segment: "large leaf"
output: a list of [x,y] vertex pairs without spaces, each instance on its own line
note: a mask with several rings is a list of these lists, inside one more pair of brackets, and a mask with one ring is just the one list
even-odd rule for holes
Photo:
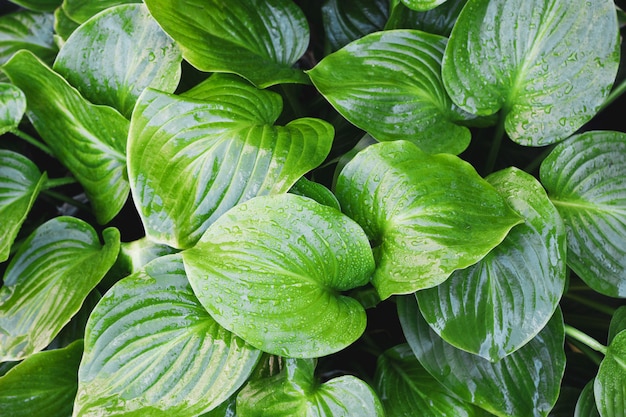
[[273,93],[256,89],[242,80],[229,76],[213,76],[210,80],[215,89],[207,87],[202,91],[195,93],[211,100],[201,101],[166,94],[149,89],[141,96],[132,118],[128,149],[129,174],[133,196],[148,236],[154,240],[178,248],[187,248],[194,245],[208,226],[227,210],[236,204],[258,195],[286,192],[301,176],[321,163],[329,152],[333,136],[332,125],[317,119],[297,119],[284,127],[272,126],[281,110],[280,98]]
[[567,263],[590,287],[599,292],[612,296],[626,297],[626,234],[626,134],[619,132],[607,132],[597,131],[577,135],[556,146],[550,155],[543,161],[540,172],[541,180],[566,225],[568,252]]
[[565,228],[557,211],[548,198],[543,187],[531,176],[513,167],[490,175],[486,180],[507,198],[509,205],[526,221],[511,230],[503,242],[476,264],[468,268],[454,272],[448,280],[434,288],[421,291],[416,294],[422,314],[433,330],[449,343],[463,350],[477,354],[489,360],[496,361],[516,350],[533,338],[549,321],[558,305],[565,285],[566,255]]
[[501,360],[494,363],[478,356],[458,349],[447,343],[431,330],[419,311],[415,297],[411,295],[398,299],[398,310],[402,327],[408,342],[418,359],[429,373],[442,384],[466,401],[473,403],[498,416],[547,416],[557,400],[562,376],[565,368],[564,335],[562,314],[558,309],[548,324],[537,336],[524,346]]
[[225,400],[242,385],[255,366],[260,353],[220,326],[211,318],[198,301],[187,281],[180,255],[171,255],[158,259],[147,265],[145,269],[118,282],[99,302],[88,321],[85,338],[85,353],[79,369],[79,391],[74,410],[74,416],[122,415],[127,416],[196,416],[215,407]]
[[57,50],[53,40],[53,29],[54,19],[52,14],[27,11],[23,10],[2,16],[0,16],[0,64],[4,64],[14,53],[22,49],[30,50],[46,62],[50,63],[54,60]]
[[443,62],[443,79],[453,101],[471,114],[487,115],[502,111],[505,129],[511,139],[523,145],[538,146],[554,143],[567,137],[593,117],[608,95],[616,75],[619,61],[619,35],[614,2],[610,0],[598,0],[586,3],[583,7],[572,7],[571,2],[563,0],[530,0],[522,2],[503,0],[470,0],[462,11],[452,32]]
[[336,193],[343,210],[363,227],[375,247],[377,266],[373,281],[382,300],[393,294],[406,294],[437,285],[446,280],[454,270],[465,268],[477,262],[504,239],[511,228],[520,221],[520,217],[508,205],[505,200],[492,186],[482,179],[470,165],[453,155],[428,155],[407,141],[396,141],[372,145],[362,151],[344,167],[337,181]]
[[17,128],[22,119],[26,109],[26,98],[21,90],[12,84],[0,83],[0,136],[7,132]]
[[141,0],[91,0],[87,1],[81,0],[64,0],[62,5],[63,13],[77,23],[83,23],[93,16],[106,9],[122,4],[141,3]]
[[353,376],[340,376],[320,384],[314,377],[315,361],[311,359],[287,359],[285,366],[280,374],[273,377],[250,381],[237,396],[237,416],[242,417],[270,416],[275,417],[308,416],[313,417],[380,417],[384,416],[382,404],[370,386],[361,380]]
[[601,363],[596,377],[594,383],[594,394],[597,406],[600,416],[605,417],[622,417],[626,416],[626,391],[624,387],[626,386],[626,331],[623,331],[616,335],[609,345],[605,357]]
[[324,33],[332,51],[336,51],[347,44],[368,34],[383,29],[387,20],[389,12],[389,0],[326,0],[322,6],[322,19],[324,26]]
[[77,390],[77,374],[83,351],[83,341],[79,340],[65,348],[37,353],[29,357],[10,370],[6,375],[0,377],[0,414],[4,416],[19,417],[46,416],[51,417],[66,417],[72,415],[72,406]]
[[239,74],[261,88],[280,83],[307,83],[308,79],[303,72],[292,67],[306,50],[309,42],[309,29],[304,13],[290,0],[232,0],[225,4],[222,0],[206,0],[200,3],[193,0],[146,0],[145,4],[159,24],[181,47],[185,59],[198,69],[209,72],[225,72]]
[[21,359],[46,347],[61,329],[80,308],[87,295],[93,289],[113,263],[119,250],[119,231],[111,227],[103,231],[105,246],[101,245],[98,236],[91,226],[81,220],[71,217],[57,217],[41,225],[25,240],[7,268],[3,279],[5,284],[0,290],[0,361]]
[[41,173],[34,163],[24,156],[8,150],[0,150],[0,216],[1,220],[0,225],[0,262],[7,260],[14,240],[21,226],[28,214],[47,177]]
[[368,132],[375,138],[382,141],[405,139],[413,141],[423,150],[432,153],[443,152],[457,154],[465,150],[470,141],[470,133],[467,128],[454,124],[464,116],[450,99],[445,91],[441,77],[441,61],[447,40],[440,36],[413,30],[395,30],[374,33],[355,41],[338,51],[326,57],[308,73],[315,86],[333,106],[340,113],[353,124]]
[[341,350],[355,341],[364,332],[366,321],[365,310],[355,299],[340,293],[367,284],[375,265],[367,238],[357,224],[337,210],[301,196],[283,194],[281,195],[257,197],[234,207],[211,225],[196,246],[183,252],[183,257],[192,287],[200,300],[214,318],[226,328],[261,350],[282,356],[297,357],[319,357]]
[[430,33],[437,34],[448,38],[460,12],[468,0],[449,0],[433,9],[426,11],[417,11],[408,9],[398,0],[392,0],[394,4],[389,19],[385,25],[385,29],[418,29]]
[[[85,98],[96,104],[105,104],[115,108],[129,118],[139,95],[145,88],[149,87],[172,93],[176,88],[180,79],[182,55],[173,41],[157,24],[142,3],[118,6],[107,10],[80,26],[67,40],[58,55],[53,68],[81,92]],[[110,57],[115,57],[113,65]]]
[[40,135],[56,156],[74,175],[83,186],[100,223],[107,223],[120,211],[126,200],[129,192],[129,186],[126,178],[125,149],[129,122],[120,113],[109,107],[93,105],[87,101],[59,75],[54,72],[28,51],[20,51],[1,68],[13,82],[23,91],[27,99],[27,114]]

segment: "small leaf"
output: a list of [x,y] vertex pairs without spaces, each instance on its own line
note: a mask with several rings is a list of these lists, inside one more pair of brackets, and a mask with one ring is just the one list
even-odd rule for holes
[[288,192],[310,198],[321,204],[340,210],[340,206],[334,194],[327,188],[323,185],[309,180],[302,176],[291,188]]
[[212,224],[196,246],[183,252],[183,257],[192,287],[203,305],[220,324],[256,347],[266,352],[288,357],[318,357],[339,351],[354,342],[364,332],[366,321],[365,311],[357,301],[340,293],[367,284],[374,265],[371,251],[366,237],[358,225],[335,209],[317,203],[310,199],[290,194],[282,195],[257,197],[234,207]]
[[67,15],[62,7],[60,7],[55,10],[54,15],[54,29],[56,40],[57,45],[62,45],[69,37],[80,25],[74,21]]
[[433,330],[447,342],[458,348],[481,356],[495,362],[521,347],[534,337],[549,321],[558,305],[564,289],[566,274],[566,253],[565,230],[562,220],[541,186],[532,176],[514,168],[491,174],[486,180],[507,199],[508,203],[526,221],[512,229],[504,240],[475,265],[454,272],[448,280],[434,288],[421,291],[416,294],[422,314]]
[[141,0],[91,0],[87,1],[81,0],[64,0],[62,7],[65,15],[77,23],[81,24],[102,11],[111,8],[115,6],[124,4],[141,3]]
[[63,417],[70,416],[72,412],[72,406],[77,390],[77,373],[83,350],[83,341],[79,340],[73,343],[66,348],[46,351],[34,354],[15,366],[5,375],[0,378],[0,414],[4,416],[19,417],[45,416],[52,417]]
[[324,26],[324,32],[328,42],[332,51],[336,51],[347,44],[366,35],[383,29],[387,20],[389,12],[389,0],[326,0],[322,6],[322,19]]
[[372,145],[359,153],[342,171],[337,181],[336,194],[344,212],[359,223],[375,246],[377,268],[372,281],[383,300],[394,294],[406,294],[437,285],[446,280],[454,270],[465,268],[477,262],[504,239],[511,228],[520,222],[520,218],[493,187],[481,178],[471,166],[455,156],[446,154],[428,155],[406,140]]
[[0,136],[7,132],[17,128],[22,119],[26,109],[26,98],[21,90],[12,84],[0,83]]
[[600,416],[605,417],[622,417],[626,416],[626,392],[624,388],[626,385],[626,331],[623,331],[616,335],[608,347],[606,355],[600,365],[594,384],[594,394],[597,406]]
[[79,389],[74,412],[75,416],[123,415],[128,416],[195,416],[210,410],[224,401],[241,386],[252,371],[261,353],[218,325],[207,313],[194,295],[186,278],[180,256],[171,255],[158,259],[147,265],[145,269],[118,282],[102,299],[93,312],[88,322],[85,337],[85,353],[79,369]]
[[626,155],[626,133],[596,131],[574,136],[555,147],[549,156],[543,161],[540,172],[541,181],[559,212],[566,226],[568,251],[567,262],[574,272],[592,288],[600,293],[616,297],[626,297],[626,245]]
[[574,413],[574,417],[601,417],[596,406],[595,398],[594,393],[594,388],[595,378],[585,386],[578,399]]
[[427,11],[420,12],[406,8],[397,0],[393,0],[398,4],[394,6],[388,21],[385,26],[385,30],[398,29],[417,29],[422,31],[447,37],[449,36],[460,12],[468,0],[448,0],[435,8]]
[[0,360],[16,360],[24,358],[46,347],[61,329],[80,308],[84,300],[112,265],[119,251],[119,233],[117,229],[110,228],[103,230],[104,246],[100,244],[97,234],[90,225],[76,218],[70,217],[57,217],[41,225],[26,239],[8,266],[3,279],[5,284],[0,290]]
[[617,334],[626,329],[626,306],[622,306],[617,308],[614,313],[610,323],[609,330],[609,334],[607,339],[607,343],[611,343],[613,339]]
[[201,71],[235,73],[247,79],[257,86],[262,88],[281,83],[308,83],[308,79],[303,72],[292,67],[306,50],[309,42],[309,31],[305,14],[290,0],[230,0],[227,5],[220,0],[205,0],[200,4],[192,0],[146,0],[145,4],[159,24],[178,44],[183,52],[184,58]]
[[427,153],[443,152],[457,154],[463,151],[469,144],[471,135],[468,129],[454,123],[464,116],[447,95],[440,76],[441,65],[446,39],[440,36],[412,30],[395,30],[374,33],[355,41],[338,51],[326,57],[308,73],[316,87],[339,113],[355,125],[371,134],[376,140],[385,141],[404,139],[411,140]]
[[445,0],[401,0],[402,3],[411,9],[418,11],[427,11],[433,9],[447,1]]
[[62,0],[8,0],[13,3],[18,5],[26,9],[37,11],[48,12],[52,11],[56,8],[61,5]]
[[[181,73],[181,54],[174,42],[161,29],[142,3],[118,6],[108,9],[79,27],[67,40],[58,55],[53,68],[71,84],[78,89],[85,98],[96,104],[104,104],[115,108],[129,119],[137,100],[142,91],[150,87],[172,94],[178,85]],[[111,65],[111,57],[115,57],[115,64]]]
[[443,80],[453,101],[467,112],[483,116],[502,111],[505,130],[513,141],[526,146],[541,146],[557,142],[569,136],[594,116],[609,93],[617,72],[619,60],[619,35],[614,2],[610,0],[589,1],[584,7],[571,7],[571,3],[558,0],[532,0],[521,2],[502,0],[469,0],[463,9],[451,34],[443,62]]
[[69,169],[83,186],[99,222],[105,224],[119,212],[126,201],[129,191],[129,186],[126,178],[125,151],[129,121],[115,110],[109,107],[93,105],[87,101],[59,75],[53,71],[28,51],[20,51],[8,62],[2,68],[14,84],[23,91],[27,99],[27,115],[44,141],[51,148],[58,159]]
[[7,61],[18,51],[22,49],[30,50],[46,63],[51,63],[56,55],[57,49],[53,40],[53,29],[54,19],[52,14],[35,12],[24,10],[0,16],[0,64],[3,64]]

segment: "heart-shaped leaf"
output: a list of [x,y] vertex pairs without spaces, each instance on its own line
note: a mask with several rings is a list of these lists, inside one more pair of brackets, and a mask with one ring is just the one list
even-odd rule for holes
[[27,99],[27,115],[44,141],[53,151],[56,156],[74,175],[83,186],[99,222],[103,224],[108,222],[120,211],[126,200],[129,192],[129,186],[126,178],[125,149],[129,122],[113,108],[93,105],[87,101],[59,75],[54,72],[28,51],[20,51],[1,68],[15,84],[23,91]]
[[208,226],[227,210],[236,204],[258,195],[284,193],[304,174],[319,165],[329,152],[333,136],[333,126],[321,120],[308,118],[295,120],[284,127],[272,126],[281,111],[280,97],[273,93],[256,89],[240,79],[218,76],[214,82],[222,88],[202,94],[213,95],[210,101],[199,101],[166,94],[148,89],[140,98],[132,118],[128,149],[129,175],[133,196],[148,236],[152,239],[177,248],[187,248],[194,245]]
[[616,335],[609,345],[605,357],[601,363],[596,377],[594,383],[594,394],[597,406],[600,416],[605,417],[622,417],[626,416],[626,392],[624,388],[626,385],[626,331],[623,331]]
[[0,262],[7,260],[9,256],[11,246],[21,226],[29,212],[47,177],[41,173],[34,163],[24,156],[8,150],[0,150],[0,216],[2,220],[0,224]]
[[45,416],[56,417],[70,416],[72,412],[72,406],[77,390],[77,376],[79,364],[83,353],[83,341],[79,340],[65,348],[41,352],[32,355],[14,367],[5,375],[0,378],[0,414],[4,416],[19,417]]
[[443,80],[453,101],[466,111],[479,115],[488,115],[501,111],[505,129],[511,139],[521,145],[540,146],[557,142],[569,136],[593,117],[609,93],[617,72],[619,60],[619,35],[614,2],[610,0],[596,0],[579,7],[571,7],[571,3],[560,0],[529,0],[521,3],[505,0],[469,0],[462,11],[452,32],[443,62]]
[[626,245],[626,147],[626,134],[619,132],[609,132],[595,131],[577,135],[556,146],[549,156],[543,161],[540,171],[541,181],[564,221],[567,230],[568,264],[576,274],[595,290],[609,296],[626,297]]
[[356,223],[335,209],[317,203],[311,199],[291,194],[282,195],[257,197],[234,207],[212,224],[196,246],[183,252],[185,267],[195,293],[212,316],[223,326],[263,351],[288,357],[319,357],[341,350],[355,341],[364,332],[366,321],[365,310],[355,299],[340,293],[367,284],[375,265],[367,238]]
[[101,245],[98,236],[91,226],[81,220],[71,217],[57,217],[41,225],[25,240],[7,268],[3,278],[4,284],[0,291],[0,360],[19,360],[46,347],[61,329],[80,308],[84,300],[112,265],[119,251],[119,233],[117,229],[109,228],[103,231],[105,246]]
[[595,401],[594,390],[594,385],[595,379],[587,384],[582,391],[577,401],[574,413],[574,417],[600,417]]
[[356,377],[347,375],[334,378],[320,385],[314,377],[315,361],[311,359],[287,359],[284,368],[279,374],[269,378],[259,379],[249,382],[237,396],[236,412],[239,417],[265,416],[282,417],[302,416],[329,417],[380,417],[384,416],[382,404],[370,386]]
[[402,3],[411,9],[419,11],[427,11],[433,9],[447,1],[445,0],[401,0]]
[[375,247],[377,268],[372,281],[382,300],[394,294],[406,294],[437,285],[446,280],[454,270],[465,268],[477,262],[502,241],[512,227],[520,222],[520,216],[509,207],[504,198],[467,163],[455,156],[446,154],[428,155],[408,141],[395,141],[372,145],[362,151],[344,167],[337,181],[336,194],[344,212],[362,226]]
[[26,98],[21,90],[12,84],[0,83],[0,135],[17,128],[26,110]]
[[416,294],[422,314],[433,330],[447,342],[462,350],[477,354],[494,362],[513,352],[531,340],[549,321],[557,307],[565,286],[566,260],[565,228],[557,211],[550,201],[541,185],[531,176],[515,168],[510,168],[491,175],[485,179],[508,200],[508,204],[526,221],[511,230],[504,240],[476,264],[466,269],[455,271],[448,280],[434,288],[421,291]]
[[62,6],[63,12],[74,21],[78,23],[83,23],[100,12],[118,5],[136,3],[141,3],[141,0],[91,0],[87,1],[81,0],[64,0]]
[[151,262],[145,269],[118,282],[102,299],[94,310],[88,322],[85,337],[85,353],[79,369],[79,389],[74,412],[75,416],[123,415],[128,416],[196,416],[212,409],[225,400],[241,386],[252,371],[260,355],[258,351],[224,329],[213,320],[199,303],[187,281],[180,255],[170,255]]
[[328,42],[332,51],[336,51],[347,44],[368,34],[383,29],[387,20],[389,12],[389,0],[326,0],[322,6],[322,17],[324,25],[324,32]]
[[[115,108],[129,118],[140,94],[145,88],[150,87],[172,93],[178,85],[181,73],[181,53],[170,37],[161,29],[142,4],[131,4],[110,8],[79,27],[67,40],[58,55],[53,68],[81,92],[85,98],[96,104],[104,104]],[[115,57],[115,65],[110,64],[111,57]]]
[[62,4],[62,0],[9,0],[9,1],[22,7],[26,9],[45,12],[46,11],[50,12]]
[[455,123],[464,116],[447,95],[441,77],[441,61],[447,40],[440,36],[413,30],[395,30],[374,33],[355,41],[338,51],[326,57],[308,73],[315,86],[333,106],[340,113],[353,124],[366,131],[378,140],[385,141],[403,139],[411,140],[428,153],[460,153],[468,146],[471,136],[468,129]]
[[543,330],[533,339],[521,348],[497,362],[493,363],[479,356],[457,349],[440,338],[428,325],[419,311],[415,296],[411,295],[398,299],[398,309],[401,325],[408,342],[418,359],[427,371],[441,383],[461,398],[478,406],[498,416],[547,416],[557,400],[565,365],[563,318],[559,308]]
[[414,10],[408,9],[398,0],[393,0],[393,8],[385,27],[386,30],[395,29],[416,29],[435,34],[447,37],[449,36],[461,10],[468,0],[448,0],[431,10],[419,12]]
[[53,33],[54,17],[48,13],[41,13],[24,10],[0,16],[0,64],[4,64],[13,54],[22,49],[30,50],[45,62],[50,63],[54,60],[57,50],[53,40]]
[[261,88],[280,83],[309,83],[305,73],[292,67],[306,50],[309,42],[309,30],[305,15],[292,0],[231,0],[227,4],[220,0],[206,0],[199,4],[193,0],[146,0],[145,4],[159,24],[179,44],[185,59],[198,69],[209,72],[225,72],[239,74]]

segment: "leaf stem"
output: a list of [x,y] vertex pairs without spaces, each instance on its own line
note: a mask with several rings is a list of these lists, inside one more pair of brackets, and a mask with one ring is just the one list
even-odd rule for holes
[[585,333],[569,325],[565,324],[564,327],[566,335],[575,340],[587,346],[596,351],[606,355],[607,347],[602,344]]
[[600,312],[608,315],[613,316],[615,309],[603,304],[586,298],[579,295],[568,292],[565,297],[569,299],[584,305],[591,307]]
[[43,189],[48,190],[52,188],[60,187],[65,185],[76,184],[77,180],[73,177],[61,177],[63,178],[49,179],[44,183]]
[[72,198],[60,193],[52,191],[46,189],[41,192],[46,195],[55,199],[71,205],[81,210],[89,212],[90,210],[88,206],[84,204],[79,202]]
[[523,170],[528,173],[532,173],[533,172],[540,166],[543,161],[552,151],[554,149],[555,145],[551,146],[549,146],[540,154],[531,161]]
[[493,139],[491,148],[485,166],[485,175],[492,173],[495,167],[505,132],[504,128],[504,124],[505,116],[506,112],[501,111],[498,122],[497,127]]
[[624,79],[619,85],[612,90],[607,98],[598,110],[597,113],[601,112],[603,110],[613,103],[616,100],[623,94],[626,92],[626,79]]
[[300,101],[294,96],[294,85],[290,85],[280,84],[280,88],[284,95],[296,118],[304,117],[305,113]]
[[32,136],[18,129],[14,129],[10,132],[39,149],[50,156],[54,156],[52,150],[46,145]]

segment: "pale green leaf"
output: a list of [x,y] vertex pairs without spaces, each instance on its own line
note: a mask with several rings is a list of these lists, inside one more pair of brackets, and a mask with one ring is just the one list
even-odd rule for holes
[[432,10],[447,1],[445,0],[400,0],[403,4],[411,9],[418,11],[425,11]]
[[594,383],[594,394],[599,414],[603,417],[626,417],[626,331],[623,331],[616,335],[609,345],[605,357],[601,363],[596,377]]
[[0,64],[4,64],[13,54],[22,49],[30,50],[46,63],[51,63],[54,59],[57,49],[53,41],[53,25],[54,19],[52,14],[48,13],[42,13],[24,10],[0,16]]
[[21,90],[12,84],[0,83],[0,136],[7,132],[17,128],[22,119],[26,109],[26,98]]
[[381,30],[384,28],[389,12],[389,0],[326,0],[322,6],[322,21],[324,25],[324,33],[332,51],[336,51],[347,44],[370,33]]
[[141,0],[91,0],[87,1],[83,0],[63,0],[62,8],[65,15],[74,21],[80,24],[85,22],[90,18],[100,12],[112,7],[123,4],[141,3]]

